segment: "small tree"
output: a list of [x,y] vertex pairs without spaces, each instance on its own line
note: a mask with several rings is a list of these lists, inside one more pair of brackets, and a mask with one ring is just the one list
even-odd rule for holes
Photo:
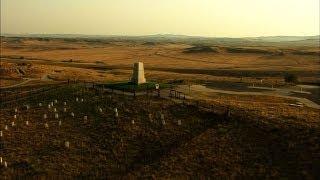
[[298,81],[298,77],[294,74],[285,74],[284,79],[286,83],[297,83]]

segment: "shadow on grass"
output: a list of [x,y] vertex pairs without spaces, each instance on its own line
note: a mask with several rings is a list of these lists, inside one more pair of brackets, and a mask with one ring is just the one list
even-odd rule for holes
[[[156,89],[156,84],[158,84],[159,83],[153,82],[149,82],[142,84],[137,85],[137,84],[130,82],[119,82],[121,83],[104,84],[104,87],[116,90],[133,91],[143,91]],[[159,84],[160,88],[161,89],[169,88],[171,86],[168,84]]]

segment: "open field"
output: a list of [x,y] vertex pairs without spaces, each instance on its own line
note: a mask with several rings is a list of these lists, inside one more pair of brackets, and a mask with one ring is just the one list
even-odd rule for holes
[[[320,77],[319,73],[320,65],[318,43],[307,43],[303,45],[297,42],[277,43],[267,43],[263,44],[253,41],[244,41],[240,43],[215,43],[211,42],[211,46],[205,42],[201,45],[191,42],[178,42],[132,40],[72,38],[55,38],[1,37],[1,86],[8,86],[28,80],[47,80],[64,81],[68,79],[100,82],[105,83],[124,82],[130,80],[132,64],[138,60],[144,62],[146,70],[146,77],[149,81],[166,83],[171,82],[180,82],[184,84],[204,84],[219,88],[240,91],[260,91],[262,90],[246,88],[255,84],[264,87],[285,87],[289,86],[284,81],[285,74],[293,74],[297,76],[300,84],[319,84]],[[311,91],[311,95],[295,93],[296,97],[303,97],[318,102],[319,88]]]
[[[266,178],[315,179],[319,177],[320,157],[320,117],[319,113],[320,75],[319,45],[315,39],[291,42],[262,42],[256,39],[236,40],[202,40],[200,44],[197,39],[187,40],[139,39],[105,38],[60,38],[1,37],[0,88],[1,107],[0,112],[0,130],[3,134],[0,140],[0,155],[8,166],[0,165],[0,177],[15,177],[19,178],[34,177],[122,178],[167,178],[206,177],[239,178],[257,177]],[[151,90],[156,83],[161,83],[161,97],[155,92],[147,92],[144,84],[135,98],[131,92],[128,82],[132,73],[132,64],[137,61],[144,62],[146,79],[150,82]],[[290,84],[283,79],[287,73],[296,76],[299,82]],[[182,93],[186,99],[175,99],[168,96],[170,90]],[[116,118],[114,107],[119,112]],[[70,142],[70,147],[65,147],[66,142]]]
[[[218,52],[206,52],[184,53],[185,50],[194,46],[189,44],[158,43],[151,45],[145,43],[125,41],[121,42],[114,41],[108,42],[102,41],[92,42],[88,42],[76,39],[70,42],[64,39],[51,39],[45,40],[34,38],[2,38],[1,45],[1,57],[10,59],[31,60],[37,60],[48,63],[59,62],[63,62],[72,66],[73,63],[79,63],[85,65],[87,63],[119,69],[131,67],[132,64],[138,60],[144,62],[147,69],[154,70],[164,68],[183,71],[182,69],[215,70],[219,70],[223,73],[230,71],[244,71],[243,76],[246,76],[246,72],[266,73],[268,76],[268,71],[273,72],[293,71],[294,72],[309,72],[305,75],[311,75],[318,74],[319,64],[319,51],[317,47],[289,47],[285,48],[276,46],[272,47],[229,47],[221,46],[215,47]],[[313,53],[298,53],[296,52],[315,52]]]

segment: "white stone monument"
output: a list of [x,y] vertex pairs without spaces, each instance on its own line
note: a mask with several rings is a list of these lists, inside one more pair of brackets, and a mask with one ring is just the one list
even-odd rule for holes
[[136,84],[141,84],[146,83],[146,81],[144,73],[144,66],[142,62],[136,62],[138,63],[134,63],[133,74],[131,79],[131,83],[132,82]]

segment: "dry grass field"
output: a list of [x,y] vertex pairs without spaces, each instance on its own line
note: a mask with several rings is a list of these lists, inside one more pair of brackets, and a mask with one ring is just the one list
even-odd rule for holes
[[[22,82],[22,78],[63,81],[68,79],[101,82],[117,82],[128,81],[132,72],[132,64],[137,61],[145,62],[146,78],[151,81],[164,82],[180,81],[184,84],[217,84],[226,83],[231,84],[241,82],[245,85],[258,84],[267,87],[273,87],[285,86],[284,78],[285,74],[293,74],[297,76],[300,84],[319,84],[320,78],[319,71],[320,67],[319,44],[306,41],[282,43],[262,43],[245,41],[238,43],[223,42],[200,45],[193,42],[167,41],[160,41],[150,42],[146,40],[67,38],[59,38],[1,37],[1,86],[11,85]],[[319,91],[315,91],[311,98],[314,100]],[[25,73],[21,74],[18,69],[26,69]]]
[[[0,156],[9,163],[7,168],[0,165],[0,177],[15,177],[19,178],[38,177],[119,178],[131,178],[135,177],[152,178],[220,177],[224,178],[259,177],[263,178],[318,179],[320,168],[319,142],[320,138],[320,117],[319,108],[314,108],[314,104],[319,103],[320,63],[319,44],[299,42],[282,43],[230,42],[202,43],[174,41],[157,41],[112,39],[1,37],[0,90],[1,105],[0,114],[0,130],[3,134]],[[147,81],[171,84],[172,88],[187,95],[187,100],[171,99],[168,96],[169,89],[162,90],[160,98],[143,95],[134,98],[121,93],[111,93],[81,86],[83,81],[107,84],[108,83],[128,81],[132,73],[132,64],[138,61],[144,62]],[[60,102],[55,104],[63,125],[59,126],[53,108],[48,109],[47,105],[56,99]],[[287,73],[298,77],[298,84],[285,82],[284,78]],[[74,81],[78,84],[58,86],[68,80]],[[114,118],[114,107],[119,109],[119,118]],[[14,108],[18,108],[18,119],[14,118]],[[70,148],[65,148],[65,141],[70,141]],[[84,102],[75,101],[77,97],[84,98]],[[73,112],[77,115],[73,119],[69,112]],[[24,105],[31,105],[30,109],[26,110]],[[9,130],[4,130],[6,124],[10,126]],[[47,114],[48,118],[43,120],[43,114]],[[10,127],[13,120],[17,126]],[[166,118],[163,124],[161,113]],[[54,85],[60,88],[50,90]],[[24,125],[27,119],[31,125]],[[37,106],[39,102],[43,103],[42,107]],[[68,112],[63,112],[64,105]],[[213,93],[210,89],[219,90]],[[253,94],[257,92],[267,95]],[[46,129],[45,123],[50,124]],[[306,104],[311,101],[311,105]]]
[[38,63],[44,64],[57,63],[61,63],[65,66],[73,66],[78,63],[84,67],[89,64],[114,69],[126,69],[131,66],[135,61],[141,61],[145,63],[145,69],[192,74],[201,74],[235,76],[239,76],[254,73],[259,76],[267,76],[277,74],[276,72],[294,72],[302,74],[307,77],[318,75],[319,63],[319,51],[317,47],[289,47],[285,48],[276,46],[272,47],[242,47],[228,47],[222,46],[210,47],[217,50],[212,52],[202,51],[201,48],[186,54],[186,50],[194,45],[175,43],[156,43],[152,44],[148,43],[124,41],[125,42],[110,41],[97,41],[89,42],[80,40],[68,41],[64,39],[50,39],[46,40],[34,38],[2,38],[1,43],[1,56],[4,60],[5,58],[25,60],[33,60]]
[[[2,104],[1,111],[0,127],[2,132],[0,157],[7,163],[7,167],[1,166],[0,176],[8,178],[48,178],[52,177],[105,178],[142,178],[170,178],[207,177],[211,176],[224,178],[247,177],[276,178],[314,178],[318,176],[319,168],[319,118],[315,110],[307,109],[306,114],[297,116],[290,114],[296,110],[291,109],[287,116],[283,114],[278,114],[272,117],[258,113],[249,108],[242,108],[233,104],[209,102],[199,104],[195,101],[189,100],[183,103],[165,98],[149,97],[143,96],[135,98],[119,94],[103,93],[76,85],[65,85],[56,89],[28,95],[24,99]],[[261,98],[256,101],[279,103],[286,103],[286,100]],[[30,87],[22,89],[12,89],[12,94],[30,90]],[[230,115],[226,116],[226,106],[231,110]],[[114,113],[114,107],[118,110],[118,118]],[[69,142],[69,147],[65,147],[65,142]],[[55,114],[60,115],[56,119]],[[48,108],[51,103],[55,104]],[[75,116],[71,116],[72,111]],[[42,106],[37,105],[41,102]]]

